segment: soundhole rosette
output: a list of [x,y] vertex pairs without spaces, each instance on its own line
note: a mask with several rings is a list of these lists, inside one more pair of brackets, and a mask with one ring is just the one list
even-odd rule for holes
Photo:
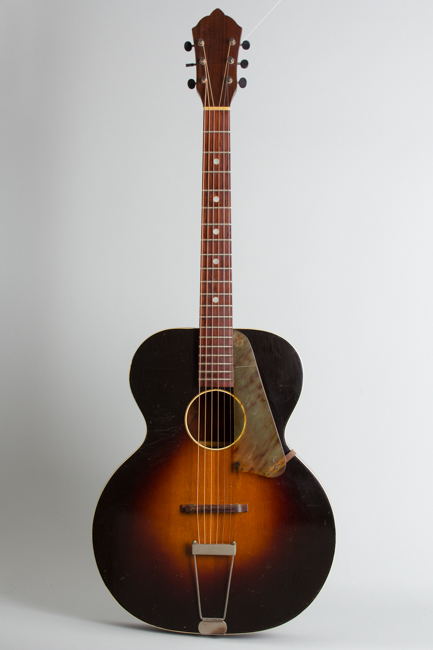
[[230,392],[222,389],[208,389],[197,394],[188,405],[185,414],[185,426],[188,434],[195,444],[208,451],[221,451],[229,448],[236,444],[245,432],[247,418],[244,406],[238,398]]

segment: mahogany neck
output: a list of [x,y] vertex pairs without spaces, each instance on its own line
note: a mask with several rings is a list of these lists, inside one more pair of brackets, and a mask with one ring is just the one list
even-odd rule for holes
[[226,109],[204,109],[203,132],[203,165],[202,198],[200,297],[199,372],[199,388],[233,388],[233,337],[232,304],[231,188],[230,167],[230,111]]

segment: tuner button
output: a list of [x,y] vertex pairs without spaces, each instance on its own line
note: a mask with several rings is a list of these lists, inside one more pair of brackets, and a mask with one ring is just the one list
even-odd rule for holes
[[243,41],[241,45],[244,50],[248,50],[250,47],[250,42],[246,40],[244,41]]
[[248,67],[249,63],[247,60],[243,60],[238,64],[242,67],[240,68],[246,69]]
[[196,81],[193,79],[189,79],[187,83],[187,84],[190,89],[194,89],[196,85]]
[[187,41],[184,45],[184,49],[189,52],[190,51],[192,50],[193,46],[191,42]]
[[238,83],[241,88],[245,88],[247,84],[247,80],[245,78],[241,78]]

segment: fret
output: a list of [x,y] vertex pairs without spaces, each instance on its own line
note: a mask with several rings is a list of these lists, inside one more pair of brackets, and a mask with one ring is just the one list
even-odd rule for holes
[[230,133],[230,131],[224,130],[204,130],[204,133]]
[[[213,252],[204,252],[200,253],[201,257],[212,258],[221,258],[221,262],[224,263],[231,264],[231,259],[228,259],[232,257],[232,252],[225,252],[222,246],[214,248]],[[206,250],[212,249],[212,245],[208,245]],[[219,265],[214,265],[216,269]],[[203,264],[206,260],[202,260]],[[223,258],[228,258],[224,260]]]
[[209,151],[203,151],[203,154],[216,154],[229,155],[230,153],[230,151],[213,151],[207,150]]
[[205,210],[219,210],[217,209],[224,210],[231,210],[231,207],[229,206],[202,206],[202,209]]
[[[229,386],[233,386],[233,380],[234,378],[232,374],[227,376],[218,375],[214,375],[211,377],[209,377],[209,373],[204,373],[198,377],[200,386],[203,387],[219,388],[224,385]],[[224,382],[229,382],[231,383],[224,384]]]
[[[203,348],[210,348],[215,351],[215,347],[212,345],[205,345],[200,343],[200,349]],[[218,345],[218,349],[221,348],[228,348],[232,349],[233,348],[233,344],[231,345]],[[226,354],[221,356],[228,356],[227,354]],[[218,355],[220,356],[222,355]]]
[[[231,190],[222,188],[221,189],[217,188],[205,188],[201,190],[204,192],[231,192]],[[224,172],[218,172],[221,173],[226,173]]]
[[210,336],[206,334],[204,337],[206,339],[232,339],[232,337],[228,336],[222,336],[224,335],[218,336]]

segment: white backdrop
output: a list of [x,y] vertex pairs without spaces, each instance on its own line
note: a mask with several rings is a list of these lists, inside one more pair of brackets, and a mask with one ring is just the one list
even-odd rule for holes
[[[2,375],[1,398],[1,648],[139,648],[176,642],[181,646],[212,643],[207,638],[174,637],[150,630],[124,612],[105,590],[93,560],[90,535],[94,507],[107,478],[142,441],[146,428],[128,386],[129,363],[138,344],[157,330],[197,325],[201,162],[201,101],[186,85],[193,57],[182,49],[196,23],[218,5],[207,0],[104,0],[4,0],[0,6],[1,188]],[[291,341],[302,357],[305,375],[303,394],[286,430],[287,441],[322,480],[334,506],[338,537],[335,565],[320,596],[303,615],[281,628],[244,639],[225,639],[227,646],[291,644],[292,648],[372,647],[431,648],[432,568],[432,324],[433,4],[430,0],[283,0],[251,36],[246,90],[239,90],[232,104],[232,159],[235,326],[272,330]],[[245,38],[275,2],[230,0],[218,6],[242,26]]]

